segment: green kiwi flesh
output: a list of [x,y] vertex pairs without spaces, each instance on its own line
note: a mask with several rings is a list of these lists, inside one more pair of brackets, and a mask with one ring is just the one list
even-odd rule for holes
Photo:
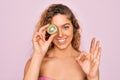
[[47,33],[50,34],[55,34],[57,31],[58,30],[56,25],[52,24],[50,24],[47,29]]

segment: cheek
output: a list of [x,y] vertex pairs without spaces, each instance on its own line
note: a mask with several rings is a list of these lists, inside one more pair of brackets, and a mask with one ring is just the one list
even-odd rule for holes
[[66,33],[68,37],[72,38],[73,36],[73,32],[72,31],[70,32]]
[[73,38],[73,34],[74,35],[72,30],[70,30],[66,32],[66,35],[68,39],[66,40],[69,42],[71,42]]
[[73,34],[72,32],[69,36],[69,37],[71,40],[71,42],[73,38]]
[[67,34],[72,37],[73,37],[73,29],[71,29],[67,31]]

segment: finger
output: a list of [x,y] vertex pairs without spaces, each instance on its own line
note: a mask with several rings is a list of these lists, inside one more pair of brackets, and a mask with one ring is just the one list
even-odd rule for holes
[[96,65],[96,68],[98,68],[100,61],[96,59],[94,59],[92,63],[92,65]]
[[90,54],[90,59],[92,63],[94,59],[94,55],[92,54]]
[[41,32],[40,37],[40,38],[43,42],[44,40],[44,36]]
[[49,24],[42,26],[39,30],[39,32],[47,31],[46,30]]
[[95,38],[93,38],[91,42],[90,48],[89,52],[92,53],[94,52],[94,48],[95,42]]
[[49,44],[53,41],[54,37],[58,34],[56,33],[54,34],[53,34],[49,37],[47,43],[48,41],[48,45]]
[[40,34],[40,38],[44,41],[45,41],[45,34],[41,32],[38,34]]
[[78,60],[83,62],[84,60],[88,59],[87,53],[83,51],[79,56],[77,59]]
[[39,43],[40,40],[41,42],[40,37],[40,36],[38,32],[36,32],[33,36],[32,43],[33,41],[33,45],[35,45]]
[[39,29],[39,32],[42,40],[45,41],[45,36],[46,30],[49,24],[48,24],[44,26]]
[[100,60],[101,52],[102,51],[101,47],[98,48],[97,59]]
[[80,55],[76,58],[79,59],[85,54],[85,51],[81,51]]
[[33,36],[33,37],[32,41],[35,42],[39,40],[40,38],[40,37],[38,32],[36,32]]
[[34,41],[36,38],[37,42],[39,40],[43,40],[43,33],[36,32],[33,38],[34,38]]
[[100,41],[97,41],[95,46],[94,57],[95,59],[97,56],[98,50],[100,43]]

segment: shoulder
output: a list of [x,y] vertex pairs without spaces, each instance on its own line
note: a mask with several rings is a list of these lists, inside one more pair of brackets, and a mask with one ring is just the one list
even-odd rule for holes
[[55,58],[51,57],[44,57],[44,58],[42,62],[41,66],[45,66],[44,67],[52,64],[53,62],[54,64]]
[[40,75],[43,75],[47,72],[51,72],[49,71],[53,70],[54,66],[55,66],[55,62],[54,58],[48,57],[44,57],[44,58],[40,67]]

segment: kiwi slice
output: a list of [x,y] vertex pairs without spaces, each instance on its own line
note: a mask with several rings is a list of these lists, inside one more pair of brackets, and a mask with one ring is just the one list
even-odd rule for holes
[[49,34],[53,34],[57,32],[57,30],[58,30],[56,25],[52,24],[50,24],[47,29],[47,33]]

